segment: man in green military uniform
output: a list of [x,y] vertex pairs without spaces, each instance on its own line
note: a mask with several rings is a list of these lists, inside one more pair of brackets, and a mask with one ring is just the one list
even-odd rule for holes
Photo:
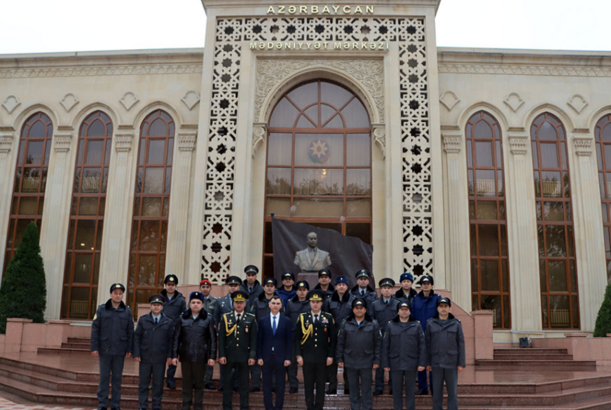
[[[298,364],[303,367],[305,395],[307,410],[322,410],[324,405],[326,370],[333,362],[336,352],[337,332],[334,318],[330,313],[321,312],[322,304],[325,299],[325,293],[320,290],[313,290],[308,293],[308,298],[310,302],[311,311],[300,314],[296,326],[294,334],[294,345]],[[314,401],[314,389],[316,385],[316,398]]]
[[236,373],[239,377],[240,409],[245,410],[249,408],[249,366],[254,365],[257,353],[257,324],[254,314],[244,312],[248,295],[245,291],[239,290],[231,294],[234,310],[223,315],[218,326],[219,342],[219,362],[225,366],[223,385],[227,387],[223,391],[223,410],[232,410],[232,390],[228,387],[233,385]]

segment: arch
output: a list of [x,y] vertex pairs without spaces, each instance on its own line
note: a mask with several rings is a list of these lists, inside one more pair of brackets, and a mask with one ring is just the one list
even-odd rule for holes
[[132,123],[134,128],[137,132],[139,137],[140,133],[140,128],[143,122],[150,114],[156,110],[162,110],[167,112],[173,119],[175,123],[175,129],[178,130],[182,126],[183,122],[182,116],[180,115],[179,111],[169,104],[161,101],[156,101],[147,105],[136,114]]
[[603,116],[611,114],[611,105],[607,105],[594,112],[594,113],[589,116],[587,123],[588,129],[588,133],[589,133],[593,134],[598,122]]
[[507,131],[509,127],[509,123],[507,119],[502,110],[495,106],[487,102],[481,101],[471,105],[461,112],[458,118],[458,124],[460,128],[463,135],[466,128],[466,125],[473,115],[480,111],[486,111],[496,119],[500,123],[501,129],[501,137],[504,139]]
[[568,132],[573,132],[575,125],[568,114],[563,110],[556,106],[548,103],[544,103],[534,108],[525,116],[525,120],[523,124],[524,129],[530,136],[530,127],[536,118],[540,115],[546,112],[553,115],[557,117],[564,127],[567,133],[567,141],[568,139]]
[[58,128],[58,117],[56,113],[51,108],[43,104],[37,103],[23,109],[16,118],[13,124],[14,130],[17,132],[21,132],[21,128],[30,117],[31,116],[38,112],[42,112],[46,114],[51,120],[53,127],[53,134],[54,136]]
[[331,67],[319,66],[312,66],[297,71],[288,76],[274,86],[265,98],[259,115],[258,122],[264,123],[268,123],[271,115],[276,105],[289,90],[299,85],[315,79],[328,80],[335,82],[345,87],[359,98],[370,116],[371,124],[381,123],[382,122],[373,97],[363,84],[357,79],[352,76]]
[[114,127],[115,132],[120,121],[119,117],[116,111],[106,104],[101,102],[94,102],[81,109],[72,120],[71,125],[72,129],[78,130],[85,119],[87,119],[90,114],[97,111],[101,111],[110,117]]

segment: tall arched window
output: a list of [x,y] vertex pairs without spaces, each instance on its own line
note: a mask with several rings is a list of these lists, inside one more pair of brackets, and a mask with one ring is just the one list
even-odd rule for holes
[[63,287],[62,306],[62,317],[74,319],[92,319],[97,305],[97,290],[106,195],[113,129],[113,125],[109,117],[99,110],[88,116],[82,123],[79,131],[78,152],[76,161],[67,249]]
[[511,329],[509,275],[504,178],[501,131],[497,120],[483,110],[472,116],[466,125],[466,145],[469,191],[469,204],[472,294],[472,310],[484,309],[493,311],[493,324],[495,328]]
[[43,207],[53,130],[52,122],[46,114],[40,112],[30,116],[23,126],[21,132],[14,184],[5,257],[4,270],[14,255],[19,245],[26,227],[31,222],[35,222],[39,228],[42,217]]
[[273,260],[271,230],[271,212],[276,216],[335,230],[344,234],[360,238],[367,243],[371,243],[371,133],[369,116],[362,102],[351,92],[340,86],[325,80],[319,80],[300,85],[286,94],[275,107],[269,122],[269,136],[267,146],[266,195],[264,255],[264,273],[268,276],[273,275]]
[[532,151],[533,157],[540,266],[540,278],[543,328],[579,328],[579,311],[577,281],[577,272],[574,242],[572,209],[568,158],[567,160],[566,132],[561,122],[553,114],[545,113],[538,116],[531,126]]
[[167,231],[171,184],[172,162],[175,127],[173,119],[164,111],[158,109],[146,117],[141,127],[132,229],[128,287],[128,302],[132,307],[140,303],[148,303],[148,298],[162,289],[165,271]]
[[611,280],[611,220],[610,216],[611,208],[611,115],[606,115],[597,122],[595,133],[596,148],[598,161],[598,169],[600,190],[602,202],[602,214],[604,229],[605,251],[607,263],[607,274],[608,280]]

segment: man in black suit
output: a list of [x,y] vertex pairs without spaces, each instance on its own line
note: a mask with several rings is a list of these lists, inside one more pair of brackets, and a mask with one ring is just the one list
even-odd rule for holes
[[[282,307],[282,301],[279,296],[274,295],[269,302],[270,314],[264,317],[259,319],[259,323],[257,349],[258,364],[262,366],[263,382],[264,405],[266,410],[282,410],[283,406],[285,389],[285,373],[286,369],[291,363],[293,337],[292,332],[292,324],[289,318],[279,313]],[[273,406],[272,393],[273,377],[276,381],[276,402]]]

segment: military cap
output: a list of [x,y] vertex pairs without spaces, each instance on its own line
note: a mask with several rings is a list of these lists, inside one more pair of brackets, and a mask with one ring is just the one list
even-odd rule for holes
[[441,297],[443,298],[438,299],[436,303],[436,306],[438,306],[442,303],[446,303],[450,308],[451,306],[451,301],[450,299],[446,297]]
[[421,277],[418,283],[421,284],[425,282],[430,282],[432,286],[433,284],[434,286],[434,281],[433,277],[429,275],[426,275]]
[[361,270],[357,271],[355,275],[357,279],[364,277],[369,278],[370,278],[371,275],[369,270],[365,269],[359,269]]
[[171,283],[175,283],[173,284],[178,285],[179,281],[177,276],[173,274],[168,274],[170,275],[166,275],[164,280],[164,284]]
[[405,308],[403,307],[410,309],[411,312],[411,307],[410,303],[403,301],[397,305],[397,313],[401,308]]
[[274,278],[266,278],[264,281],[264,286],[268,284],[274,284],[272,285],[277,286],[277,280]]
[[253,265],[247,265],[244,269],[245,274],[247,274],[247,275],[251,273],[258,274],[259,272],[259,270],[257,266]]
[[119,283],[115,283],[111,285],[110,289],[110,293],[112,293],[114,290],[119,289],[125,292],[125,288],[123,284]]
[[306,281],[299,281],[298,283],[297,281],[296,287],[297,289],[301,288],[305,288],[309,290],[309,283]]
[[402,282],[404,280],[410,280],[413,284],[414,279],[412,274],[408,272],[404,272],[406,273],[401,274],[400,278],[400,282]]
[[395,286],[395,282],[393,279],[389,278],[384,278],[379,281],[379,287],[388,286],[393,287]]
[[226,280],[226,284],[229,285],[240,285],[242,282],[241,278],[240,278],[237,276],[229,276]]
[[197,299],[203,302],[204,300],[204,294],[198,291],[193,291],[195,292],[191,292],[189,297],[189,301],[191,301],[195,299]]
[[282,280],[289,279],[295,280],[295,275],[291,272],[287,271],[282,274]]
[[231,296],[232,300],[235,302],[246,302],[248,299],[248,295],[245,291],[239,290],[237,291],[232,293]]
[[349,284],[348,277],[344,275],[339,275],[341,276],[336,277],[334,282],[335,284],[336,285],[340,283],[343,283],[347,285]]
[[205,285],[203,284],[207,284],[211,286],[213,285],[211,283],[210,280],[206,279],[202,279],[200,282],[200,286]]
[[163,295],[158,294],[151,296],[149,299],[149,303],[152,304],[156,303],[160,304],[164,304],[166,300],[166,299]]
[[327,269],[323,269],[318,271],[318,276],[319,278],[324,275],[328,276],[330,279],[332,276],[331,271]]
[[311,301],[324,301],[325,296],[324,296],[324,291],[315,289],[308,292],[307,299]]
[[365,299],[358,297],[360,298],[355,298],[352,303],[352,307],[353,309],[358,306],[361,306],[365,308],[366,310],[367,306],[367,303]]

